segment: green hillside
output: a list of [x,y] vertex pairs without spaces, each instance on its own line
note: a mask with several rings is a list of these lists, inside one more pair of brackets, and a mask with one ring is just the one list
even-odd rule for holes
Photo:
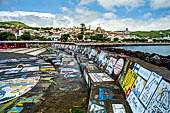
[[149,37],[153,38],[160,37],[164,37],[170,35],[170,28],[169,30],[165,30],[155,31],[139,31],[129,33],[140,37]]
[[7,21],[5,22],[0,22],[0,26],[4,26],[5,24],[17,26],[21,27],[28,28],[29,26],[21,22],[15,21]]

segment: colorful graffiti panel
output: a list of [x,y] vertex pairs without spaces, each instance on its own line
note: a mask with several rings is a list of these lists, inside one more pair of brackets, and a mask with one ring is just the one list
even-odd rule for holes
[[147,108],[148,105],[152,98],[152,97],[154,94],[159,84],[162,79],[162,76],[159,75],[154,72],[152,72],[152,73],[143,90],[139,98],[145,107]]
[[159,113],[157,112],[164,113],[170,113],[170,84],[164,80],[162,80],[156,91],[156,92],[153,97],[146,111],[144,112],[147,113]]
[[138,73],[139,69],[141,66],[138,64],[136,62],[133,68],[133,71],[136,73]]
[[122,86],[124,91],[126,95],[127,98],[132,90],[132,88],[133,88],[135,83],[138,76],[138,75],[129,68],[129,69],[123,82],[123,85]]
[[99,82],[110,81],[114,81],[111,77],[104,73],[89,73],[90,77],[93,81],[94,82]]
[[111,75],[113,71],[115,63],[116,63],[117,59],[112,57],[111,56],[105,71],[109,74]]
[[29,103],[34,103],[38,102],[38,100],[34,98],[23,98],[19,99],[17,103],[16,102],[15,106],[10,109],[7,113],[19,113],[24,109],[24,105],[22,104]]
[[124,104],[112,104],[113,112],[116,113],[126,113],[125,109],[123,105]]
[[105,102],[101,101],[89,101],[89,106],[88,110],[89,108],[89,113],[106,113]]
[[102,62],[105,58],[106,60],[106,57],[107,53],[106,53],[102,51],[101,51],[98,57],[98,63],[99,65],[103,63]]
[[0,81],[0,103],[3,103],[13,99],[20,96],[24,94],[33,88],[38,82],[40,78],[41,77],[38,76],[34,77],[22,78],[12,79],[8,80]]
[[96,56],[98,51],[94,49],[93,48],[89,56],[89,59],[91,59],[91,58]]
[[126,72],[127,72],[129,68],[128,69],[128,65],[132,64],[131,63],[128,59],[125,63],[125,65],[122,73],[120,74],[118,79],[119,83],[123,89],[123,82],[125,78]]
[[99,88],[99,100],[118,100],[114,98],[114,95],[112,90],[114,89],[109,88],[111,89],[105,88]]
[[146,84],[146,81],[142,78],[139,76],[138,76],[134,86],[133,87],[132,91],[134,92],[137,97],[139,97],[139,96],[141,93],[143,89]]
[[116,63],[117,59],[112,57],[111,56],[108,64],[108,67],[109,65],[112,69]]
[[119,58],[121,59],[118,59],[114,67],[113,73],[115,74],[113,75],[119,75],[123,69],[124,67],[125,62],[123,58]]
[[151,71],[148,70],[142,67],[140,67],[138,73],[138,74],[146,80],[148,80],[151,74]]
[[139,100],[135,95],[133,92],[133,90],[128,97],[127,100],[133,112],[134,113],[143,113],[145,109],[142,104],[141,104]]
[[26,72],[37,71],[41,70],[39,68],[39,66],[35,66],[33,67],[25,67],[20,71],[22,72]]
[[67,78],[76,78],[81,77],[81,75],[73,73],[67,73],[69,74],[65,74],[64,77]]
[[10,69],[6,69],[0,70],[0,72],[4,72],[4,74],[15,74],[20,72],[22,68],[12,68]]
[[77,72],[78,72],[78,70],[70,68],[61,68],[60,70],[60,74],[72,73]]

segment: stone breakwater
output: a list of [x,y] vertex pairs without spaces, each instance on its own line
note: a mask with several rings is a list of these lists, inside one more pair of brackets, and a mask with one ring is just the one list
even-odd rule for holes
[[[163,75],[158,72],[155,72],[156,67],[152,68],[152,64],[147,63],[144,61],[140,63],[135,59],[131,56],[115,53],[115,49],[112,53],[104,50],[98,49],[94,49],[86,47],[70,46],[65,45],[58,47],[63,50],[75,56],[79,63],[85,80],[87,85],[90,89],[90,95],[88,109],[88,113],[101,112],[105,113],[116,112],[120,112],[124,113],[126,112],[131,113],[129,112],[138,113],[169,113],[170,111],[169,95],[170,89],[170,81]],[[159,71],[165,71],[164,69]]]
[[99,48],[105,50],[106,50],[112,53],[117,54],[127,55],[131,57],[135,57],[145,61],[146,62],[156,65],[162,67],[160,66],[166,67],[169,71],[170,69],[170,55],[166,56],[164,56],[154,53],[153,54],[141,52],[139,51],[134,51],[136,52],[129,50],[122,49],[116,48]]
[[48,52],[47,51],[36,57],[25,57],[19,54],[9,53],[13,56],[18,57],[17,59],[8,59],[0,61],[0,104],[0,112],[16,113],[87,113],[114,113],[120,112],[123,113],[153,113],[169,113],[170,111],[170,92],[170,82],[167,78],[170,73],[170,71],[165,68],[148,63],[136,57],[121,53],[115,52],[117,50],[111,51],[106,51],[106,49],[101,49],[67,45],[62,45],[60,46],[47,48]]

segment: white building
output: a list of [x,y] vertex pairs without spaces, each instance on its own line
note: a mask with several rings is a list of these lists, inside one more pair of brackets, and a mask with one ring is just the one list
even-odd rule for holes
[[163,39],[170,40],[170,36],[168,34],[168,36],[163,38]]
[[59,35],[53,35],[51,36],[47,36],[46,39],[51,39],[52,41],[56,41],[60,40],[61,36]]

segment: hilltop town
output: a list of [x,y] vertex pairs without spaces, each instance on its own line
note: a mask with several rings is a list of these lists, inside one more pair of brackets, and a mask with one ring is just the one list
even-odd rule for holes
[[0,22],[0,40],[2,41],[11,40],[15,40],[19,41],[26,40],[50,41],[69,42],[121,42],[170,42],[170,30],[152,31],[138,31],[134,32],[130,31],[127,27],[124,31],[105,31],[100,25],[95,29],[91,29],[91,25],[87,26],[83,23],[79,25],[81,26],[69,28],[63,28],[43,27],[30,27],[27,25],[21,22],[12,21],[10,22]]

